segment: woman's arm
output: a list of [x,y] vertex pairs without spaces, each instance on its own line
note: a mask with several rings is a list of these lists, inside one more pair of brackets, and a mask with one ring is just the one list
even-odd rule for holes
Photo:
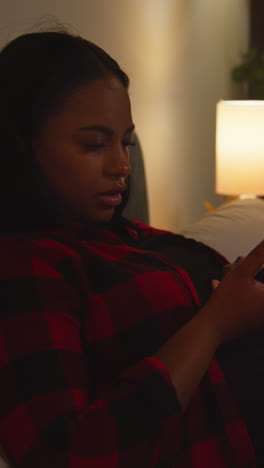
[[[14,466],[22,468],[65,468],[133,466],[156,466],[156,460],[161,461],[168,454],[161,455],[159,450],[166,446],[169,435],[173,427],[174,440],[170,447],[175,454],[181,447],[183,430],[181,409],[166,367],[156,357],[149,357],[132,366],[111,385],[94,396],[93,384],[86,361],[89,357],[84,354],[81,338],[82,292],[78,289],[81,281],[78,255],[57,242],[44,239],[33,243],[25,242],[20,245],[0,243],[0,300],[1,304],[0,321],[0,439],[7,454]],[[164,441],[159,441],[162,433]]]
[[162,347],[156,355],[167,367],[173,383],[177,392],[177,395],[183,409],[187,406],[193,393],[207,369],[219,343],[219,334],[216,328],[212,327],[206,313],[202,310],[179,331],[168,340]]
[[[91,391],[92,382],[88,373],[80,335],[81,294],[78,288],[78,265],[81,260],[64,246],[60,247],[48,240],[34,246],[22,245],[20,249],[7,245],[1,248],[0,287],[1,312],[0,317],[0,373],[1,389],[0,412],[0,439],[10,459],[21,468],[66,468],[94,467],[139,466],[143,459],[144,466],[154,466],[167,460],[174,460],[183,453],[187,429],[185,419],[177,398],[177,392],[182,403],[186,405],[207,367],[217,344],[223,337],[219,315],[226,292],[218,288],[214,295],[214,301],[205,308],[166,344],[156,356],[147,358],[132,366],[111,385],[94,398]],[[203,332],[207,323],[208,334]],[[233,288],[234,279],[230,283]]]
[[195,389],[203,376],[218,345],[228,339],[237,337],[256,328],[264,325],[264,285],[255,280],[255,276],[262,267],[264,262],[264,242],[262,242],[246,257],[236,263],[218,286],[207,303],[194,318],[172,337],[168,341],[158,352],[157,356],[167,367],[176,389],[178,397],[182,407],[186,407]]

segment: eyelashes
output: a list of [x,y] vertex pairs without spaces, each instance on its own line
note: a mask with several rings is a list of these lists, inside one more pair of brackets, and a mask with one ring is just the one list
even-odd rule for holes
[[[86,150],[91,151],[96,151],[106,147],[108,145],[102,144],[84,144],[83,146]],[[137,146],[136,145],[136,143],[132,142],[125,142],[125,141],[121,144],[125,147]]]

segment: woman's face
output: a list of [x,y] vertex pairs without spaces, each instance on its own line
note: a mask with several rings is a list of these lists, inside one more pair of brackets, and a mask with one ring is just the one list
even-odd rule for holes
[[81,87],[71,93],[66,99],[62,111],[51,116],[45,121],[33,142],[33,149],[42,170],[61,199],[71,217],[92,222],[106,222],[111,219],[115,207],[121,203],[121,194],[125,187],[125,180],[131,170],[129,163],[129,147],[134,127],[132,120],[130,102],[127,91],[117,79],[109,77]]

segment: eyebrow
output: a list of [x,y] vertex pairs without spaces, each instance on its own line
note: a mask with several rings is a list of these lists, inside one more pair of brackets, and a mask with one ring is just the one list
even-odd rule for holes
[[[104,134],[108,135],[112,135],[114,132],[111,128],[101,125],[92,125],[90,126],[85,126],[80,128],[81,131],[98,131]],[[134,131],[135,127],[134,123],[133,125],[128,128],[124,133],[125,134],[131,133]]]

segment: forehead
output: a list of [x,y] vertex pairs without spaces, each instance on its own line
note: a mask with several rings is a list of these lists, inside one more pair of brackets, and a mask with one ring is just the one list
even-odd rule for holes
[[83,119],[92,123],[109,124],[112,122],[122,122],[126,128],[130,125],[132,121],[130,99],[127,91],[121,83],[116,78],[106,78],[80,87],[69,94],[64,103],[62,113],[72,118],[83,121]]

